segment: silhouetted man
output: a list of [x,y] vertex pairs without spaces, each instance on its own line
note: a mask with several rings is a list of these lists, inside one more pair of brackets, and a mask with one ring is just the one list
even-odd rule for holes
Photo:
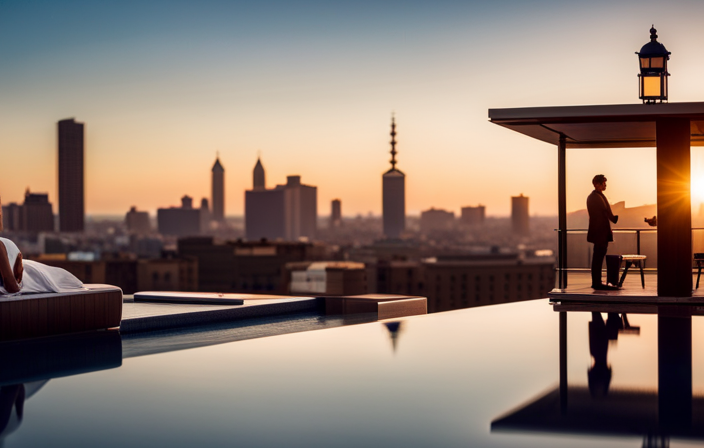
[[599,174],[594,177],[592,181],[595,189],[587,198],[587,208],[589,216],[589,224],[587,237],[587,241],[594,244],[591,270],[592,284],[592,288],[599,290],[606,290],[617,289],[617,287],[606,285],[601,282],[601,271],[603,262],[607,252],[608,243],[613,241],[613,234],[610,226],[610,222],[617,223],[619,217],[613,215],[609,204],[603,192],[606,188],[606,184],[607,178],[603,175]]

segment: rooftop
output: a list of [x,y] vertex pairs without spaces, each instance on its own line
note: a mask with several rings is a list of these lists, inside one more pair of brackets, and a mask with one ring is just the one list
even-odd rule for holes
[[544,142],[557,145],[561,134],[566,137],[566,148],[620,148],[655,147],[655,119],[673,117],[680,118],[685,117],[691,119],[691,146],[704,146],[704,103],[698,101],[692,103],[671,103],[573,106],[514,108],[489,109],[489,118],[491,122]]

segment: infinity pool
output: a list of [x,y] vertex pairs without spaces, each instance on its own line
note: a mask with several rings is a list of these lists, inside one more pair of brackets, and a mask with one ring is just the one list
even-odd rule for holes
[[[249,447],[318,446],[322,447],[395,446],[419,447],[514,446],[654,446],[666,439],[672,447],[694,445],[704,440],[699,395],[704,391],[703,320],[699,317],[691,318],[690,395],[687,403],[686,386],[674,385],[675,404],[658,406],[659,381],[672,372],[658,362],[658,327],[663,328],[657,314],[570,312],[560,315],[545,299],[406,318],[397,323],[373,322],[270,336],[180,350],[165,344],[162,352],[137,357],[139,341],[117,339],[119,360],[96,365],[104,370],[91,371],[77,358],[85,373],[3,387],[0,399],[0,426],[5,447],[245,446]],[[201,328],[177,337],[199,339],[243,329]],[[639,429],[658,425],[658,409],[679,417],[672,427],[653,427],[650,436]],[[26,360],[17,349],[0,362],[6,368]],[[688,363],[674,359],[675,371]],[[678,413],[688,402],[692,412]]]

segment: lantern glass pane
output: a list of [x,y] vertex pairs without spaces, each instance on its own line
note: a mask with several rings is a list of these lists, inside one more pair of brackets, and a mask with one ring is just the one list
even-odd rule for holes
[[654,76],[647,76],[642,78],[643,82],[643,97],[662,97],[661,84],[660,77]]
[[641,58],[640,60],[641,64],[641,68],[650,68],[650,59],[648,58]]
[[662,57],[654,57],[656,58],[651,58],[651,67],[654,68],[663,68],[664,58]]

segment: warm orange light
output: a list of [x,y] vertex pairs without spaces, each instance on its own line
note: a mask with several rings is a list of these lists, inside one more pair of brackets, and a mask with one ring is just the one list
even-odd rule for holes
[[693,176],[691,180],[691,189],[692,201],[697,204],[704,202],[704,177],[698,176]]
[[659,97],[662,95],[661,90],[661,81],[660,77],[656,76],[651,77],[646,75],[643,79],[643,97]]

